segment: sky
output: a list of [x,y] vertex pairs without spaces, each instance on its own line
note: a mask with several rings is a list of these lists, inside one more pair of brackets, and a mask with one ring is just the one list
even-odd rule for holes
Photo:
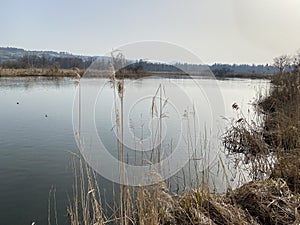
[[165,0],[50,0],[12,0],[1,2],[0,25],[1,30],[0,39],[0,46],[20,47],[29,50],[45,50],[66,51],[74,54],[89,55],[102,55],[125,44],[147,40],[162,41],[178,45],[197,55],[205,63],[236,63],[259,64],[272,63],[273,58],[282,54],[293,54],[300,49],[300,0]]

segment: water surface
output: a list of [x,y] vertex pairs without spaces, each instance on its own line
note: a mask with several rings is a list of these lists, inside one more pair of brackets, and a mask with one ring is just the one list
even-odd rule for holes
[[[38,224],[47,224],[48,206],[48,194],[52,186],[56,188],[56,198],[59,224],[67,223],[66,210],[68,202],[68,195],[72,197],[72,172],[70,168],[70,156],[66,150],[79,153],[73,133],[72,116],[72,107],[78,84],[76,80],[68,79],[22,78],[13,78],[9,79],[1,78],[0,83],[0,168],[0,221],[4,224],[30,224],[34,221]],[[218,80],[217,83],[223,96],[225,109],[224,115],[220,115],[218,119],[220,128],[217,136],[223,132],[225,126],[221,116],[229,118],[235,114],[230,105],[236,102],[247,116],[249,109],[252,116],[253,114],[251,103],[257,95],[257,91],[267,89],[269,81],[263,80],[237,79],[230,79],[226,80]],[[111,119],[101,114],[105,108],[111,110],[111,103],[110,94],[102,101],[98,101],[96,105],[97,116],[96,120],[97,128],[102,138],[110,147],[115,145],[112,126]],[[159,84],[159,79],[143,79],[130,85],[126,92],[135,95],[142,95],[147,91],[156,90]],[[168,79],[168,81],[182,86],[190,90],[196,87],[189,79]],[[216,88],[214,80],[202,79],[198,81],[207,87]],[[107,81],[99,80],[91,83],[91,91]],[[147,118],[141,118],[138,111],[131,113],[137,121],[142,121]],[[136,136],[141,135],[140,126],[136,125]],[[103,188],[111,188],[108,181],[104,181]],[[209,116],[201,112],[202,120],[205,124],[205,118]],[[170,122],[169,126],[175,126],[172,130],[176,130],[175,122]],[[149,133],[146,129],[143,134],[146,138]],[[141,103],[140,108],[147,108]],[[218,142],[212,146],[219,146]],[[200,96],[192,96],[196,99]],[[112,155],[116,154],[112,151]]]

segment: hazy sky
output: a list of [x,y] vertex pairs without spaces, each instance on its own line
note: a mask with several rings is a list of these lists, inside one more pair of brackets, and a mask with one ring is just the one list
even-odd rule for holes
[[75,54],[102,55],[113,48],[135,41],[152,40],[165,41],[182,46],[199,56],[201,60],[207,63],[221,62],[226,63],[270,63],[275,56],[286,53],[295,53],[300,47],[300,0],[165,0],[66,0],[11,0],[1,2],[0,26],[1,30],[0,39],[0,46],[8,46],[21,47],[27,49],[68,51]]

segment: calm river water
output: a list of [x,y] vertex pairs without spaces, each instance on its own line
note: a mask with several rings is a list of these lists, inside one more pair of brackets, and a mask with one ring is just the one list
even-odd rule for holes
[[[47,224],[48,208],[48,195],[52,185],[56,190],[56,200],[59,224],[67,224],[66,209],[68,202],[68,196],[72,196],[73,175],[70,166],[70,154],[65,151],[79,152],[74,135],[73,128],[73,113],[75,117],[80,116],[73,112],[73,103],[77,92],[78,81],[71,79],[19,78],[8,79],[0,78],[0,187],[0,223],[8,225],[25,224],[30,225],[33,221],[37,224]],[[135,123],[134,135],[140,138],[146,137],[150,133],[149,129],[141,130],[142,125],[148,120],[146,110],[143,115],[138,109],[146,109],[151,101],[150,93],[154,93],[162,82],[167,92],[165,97],[173,101],[169,109],[169,119],[178,108],[176,104],[184,105],[183,100],[178,97],[172,99],[178,90],[185,89],[189,91],[191,101],[201,97],[201,88],[195,86],[191,79],[172,79],[166,78],[162,80],[155,78],[149,78],[134,82],[129,80],[125,81],[125,98],[139,97],[140,101],[135,101],[136,107],[132,107],[127,110],[131,113],[130,123]],[[253,116],[252,107],[250,103],[254,101],[259,91],[264,93],[270,83],[266,80],[236,79],[217,80],[203,79],[197,79],[197,83],[204,87],[209,87],[212,93],[220,91],[224,99],[219,101],[224,105],[224,114],[210,117],[210,111],[205,108],[198,115],[203,123],[200,129],[210,130],[209,125],[212,119],[218,120],[219,131],[213,136],[218,136],[224,131],[225,121],[222,117],[230,118],[235,115],[231,107],[233,103],[237,103],[245,114],[248,115],[248,109]],[[113,138],[114,127],[112,121],[113,116],[111,112],[113,96],[105,91],[109,85],[107,81],[100,79],[88,80],[84,85],[86,93],[99,90],[100,86],[105,86],[102,92],[98,93],[98,100],[95,105],[95,114],[99,116],[95,120],[98,132],[105,145],[113,148],[111,154],[115,157]],[[176,122],[172,120],[164,125],[169,128],[172,136],[176,140]],[[109,189],[112,185],[104,178],[102,187]],[[219,143],[213,143],[210,149],[219,148]],[[215,182],[222,187],[222,181]],[[79,129],[76,124],[74,130]],[[168,89],[169,85],[175,87]],[[81,113],[85,114],[84,108]],[[178,92],[178,96],[183,94]]]

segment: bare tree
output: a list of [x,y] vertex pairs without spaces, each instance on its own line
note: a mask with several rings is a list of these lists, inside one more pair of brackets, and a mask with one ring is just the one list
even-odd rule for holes
[[296,55],[295,55],[293,59],[293,63],[295,67],[295,70],[300,72],[300,50],[298,50]]
[[282,56],[277,57],[273,59],[274,61],[274,67],[278,68],[281,74],[285,69],[286,69],[290,67],[292,62],[292,58],[290,56],[286,55],[282,55]]

